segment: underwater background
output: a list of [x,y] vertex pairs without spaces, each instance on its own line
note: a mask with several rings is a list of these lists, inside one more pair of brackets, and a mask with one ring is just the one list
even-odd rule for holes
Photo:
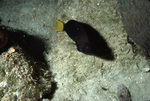
[[[8,41],[5,47],[0,47],[1,51],[0,60],[0,100],[4,101],[73,101],[124,101],[125,99],[129,99],[133,101],[149,101],[150,97],[149,95],[150,91],[149,84],[150,86],[149,60],[145,55],[143,50],[137,42],[136,47],[136,53],[133,53],[131,45],[127,41],[127,33],[123,25],[120,12],[118,8],[125,0],[0,0],[0,33],[7,33]],[[70,20],[75,20],[90,25],[101,36],[103,41],[94,37],[95,39],[101,42],[105,41],[106,44],[95,44],[94,49],[98,49],[98,51],[106,56],[88,55],[77,50],[77,48],[73,40],[69,37],[65,31],[59,32],[54,31],[54,27],[57,25],[54,19],[58,19],[66,24]],[[106,57],[110,55],[109,51],[105,51],[105,46],[107,44],[113,55],[113,60]],[[130,1],[129,3],[134,5],[134,0],[127,0],[126,4]],[[138,4],[144,5],[142,0],[140,0]],[[122,100],[121,96],[126,97]],[[146,0],[146,4],[150,3]],[[147,22],[149,24],[149,18]]]

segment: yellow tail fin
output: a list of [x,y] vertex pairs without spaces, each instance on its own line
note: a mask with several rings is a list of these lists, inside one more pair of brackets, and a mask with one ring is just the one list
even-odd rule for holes
[[63,31],[64,27],[64,26],[63,22],[60,21],[56,19],[54,19],[56,22],[56,26],[54,27],[54,31]]

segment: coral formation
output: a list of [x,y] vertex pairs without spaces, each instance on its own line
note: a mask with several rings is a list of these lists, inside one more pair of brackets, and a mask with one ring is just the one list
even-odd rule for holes
[[[28,60],[25,57],[23,52],[22,54],[22,49],[18,46],[14,47],[9,48],[7,52],[3,52],[1,56],[0,54],[0,100],[3,101],[7,101],[9,100],[14,101],[18,100],[23,101],[34,101],[43,98],[47,92],[51,92],[52,83],[53,81],[51,75],[51,73],[47,70],[43,70],[36,62]],[[45,74],[36,76],[36,73],[40,71],[41,73],[44,72],[44,73]]]

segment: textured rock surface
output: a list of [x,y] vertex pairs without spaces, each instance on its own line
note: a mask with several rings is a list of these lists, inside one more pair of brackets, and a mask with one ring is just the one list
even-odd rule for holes
[[148,0],[118,0],[119,9],[122,16],[122,21],[124,25],[124,27],[127,33],[134,41],[135,42],[143,48],[144,50],[149,51],[150,51],[150,1]]
[[36,78],[35,73],[37,73],[38,72],[36,68],[40,71],[41,67],[40,66],[33,63],[25,58],[21,48],[19,47],[10,47],[8,51],[1,54],[0,59],[0,100],[3,101],[33,101],[42,99],[45,93],[51,92],[52,82],[51,74],[48,70],[43,72],[45,72],[43,76],[42,75],[38,75]]
[[[150,90],[149,86],[150,84],[150,74],[144,71],[149,69],[149,63],[143,56],[139,54],[135,56],[132,52],[131,46],[127,43],[126,38],[126,33],[122,26],[123,26],[117,4],[118,0],[24,0],[1,0],[0,5],[0,17],[2,20],[2,24],[16,29],[20,29],[30,34],[45,39],[43,40],[47,43],[46,48],[48,49],[44,51],[46,61],[49,65],[49,68],[52,72],[55,78],[54,78],[57,83],[58,88],[55,92],[52,101],[64,101],[68,100],[73,101],[118,101],[117,93],[117,89],[118,85],[123,84],[127,86],[132,96],[132,101],[146,101],[150,100],[149,92]],[[65,32],[58,33],[53,31],[55,24],[52,18],[56,18],[64,22],[66,22],[71,19],[72,19],[89,24],[99,32],[104,38],[114,53],[115,57],[115,61],[107,61],[97,57],[85,55],[80,52],[76,51],[76,48],[72,41]],[[5,74],[1,74],[3,79]],[[48,97],[51,94],[47,94]],[[47,101],[49,99],[43,99]]]

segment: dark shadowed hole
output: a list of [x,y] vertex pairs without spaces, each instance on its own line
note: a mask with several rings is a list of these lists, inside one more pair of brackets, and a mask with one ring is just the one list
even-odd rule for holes
[[[5,33],[7,33],[8,41],[7,45],[2,49],[0,50],[1,54],[2,52],[7,50],[10,46],[14,45],[18,45],[23,49],[24,53],[26,53],[31,57],[32,57],[37,61],[44,64],[48,64],[47,63],[45,59],[43,53],[45,50],[45,46],[46,46],[44,42],[41,38],[34,36],[30,35],[29,36],[26,32],[18,30],[10,30],[10,31],[6,29],[3,25],[3,28],[0,28],[1,31]],[[1,25],[0,27],[2,27]]]
[[42,98],[45,98],[52,99],[54,94],[57,89],[58,89],[57,84],[58,83],[54,82],[52,84],[52,88],[50,92],[44,93]]
[[[44,70],[49,70],[49,65],[48,67],[47,61],[46,61],[44,56],[43,53],[46,49],[45,47],[46,45],[44,41],[40,37],[29,35],[25,32],[24,31],[16,30],[13,29],[8,27],[2,26],[0,26],[0,30],[4,33],[7,33],[8,41],[6,45],[1,50],[0,48],[0,53],[1,53],[8,50],[10,48],[8,47],[14,46],[18,46],[18,45],[22,48],[23,52],[25,55],[26,59],[30,61],[29,63],[32,65],[34,65],[33,68],[34,68],[33,75],[32,75],[34,79],[36,79],[40,84],[39,78],[40,76],[44,76]],[[55,90],[57,90],[57,86],[55,81],[54,83],[53,81],[51,91],[47,93],[43,94],[44,98],[48,98],[50,99],[52,98],[54,93],[55,93]],[[50,76],[49,78],[51,78]]]

